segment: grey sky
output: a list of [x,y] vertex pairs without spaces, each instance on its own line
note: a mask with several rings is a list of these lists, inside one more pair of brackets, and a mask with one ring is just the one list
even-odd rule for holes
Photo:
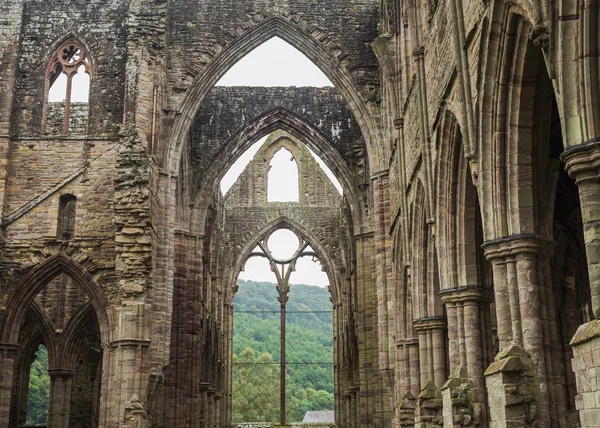
[[236,64],[222,77],[216,86],[312,86],[316,87],[333,86],[329,79],[309,60],[303,54],[283,40],[276,37],[269,40],[247,55]]

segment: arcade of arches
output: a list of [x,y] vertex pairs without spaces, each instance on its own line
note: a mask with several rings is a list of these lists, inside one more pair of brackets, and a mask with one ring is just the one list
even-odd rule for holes
[[[232,303],[239,271],[256,246],[277,229],[288,228],[309,244],[328,274],[333,307],[335,418],[336,427],[599,427],[600,419],[600,3],[595,0],[134,0],[1,0],[0,5],[0,345],[0,428],[26,427],[30,369],[38,350],[47,349],[49,382],[48,427],[229,427],[232,423]],[[335,87],[214,87],[221,77],[248,53],[275,36],[288,42],[322,70]],[[287,202],[268,202],[268,165],[274,154],[283,148],[292,154],[298,168],[298,196]],[[264,136],[271,136],[226,196],[219,190],[220,179],[249,147]],[[315,162],[311,152],[323,160],[342,185],[341,196]],[[60,83],[64,96],[49,95]],[[90,87],[82,94],[79,78]]]

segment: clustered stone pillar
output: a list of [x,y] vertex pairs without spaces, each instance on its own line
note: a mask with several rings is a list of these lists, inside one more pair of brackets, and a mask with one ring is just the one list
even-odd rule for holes
[[579,412],[582,428],[598,427],[600,419],[600,279],[600,139],[568,149],[562,156],[570,176],[574,178],[579,189],[582,216],[593,313],[595,319],[579,327],[571,342],[574,356],[571,364],[576,377],[578,394],[576,398],[576,407]]
[[483,246],[486,257],[492,262],[500,351],[495,360],[485,373],[489,399],[489,408],[492,424],[503,426],[519,423],[537,423],[541,426],[550,426],[551,401],[549,391],[550,383],[545,342],[549,339],[543,324],[549,308],[542,306],[546,299],[540,274],[543,263],[547,262],[552,244],[533,235],[520,235],[487,242]]
[[482,358],[481,340],[480,305],[483,296],[482,289],[478,286],[465,286],[459,288],[444,290],[440,293],[447,310],[450,374],[450,378],[442,388],[445,421],[451,420],[454,426],[478,425],[485,420],[485,393]]
[[48,427],[68,427],[69,425],[73,378],[75,374],[75,370],[63,369],[49,369],[48,373],[50,377],[50,397],[48,411]]
[[19,345],[7,343],[0,343],[0,428],[7,428],[9,423],[10,412],[13,381],[13,376],[15,364],[15,359],[19,349]]
[[446,380],[446,342],[445,338],[446,324],[446,317],[436,316],[414,320],[413,324],[419,338],[419,354],[421,385],[422,389],[417,399],[415,418],[415,427],[420,428],[442,426],[443,422],[442,415],[442,403],[440,389]]
[[148,319],[146,315],[147,305],[135,304],[117,308],[115,311],[119,328],[115,333],[115,338],[104,349],[103,374],[104,381],[101,394],[101,406],[100,425],[108,427],[143,427],[147,425],[147,403],[149,383],[149,366],[148,355],[151,342],[147,337],[148,332],[147,325]]

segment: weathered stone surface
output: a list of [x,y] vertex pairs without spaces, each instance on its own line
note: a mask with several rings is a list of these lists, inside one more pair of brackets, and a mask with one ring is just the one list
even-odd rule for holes
[[[600,14],[597,1],[557,2],[551,9],[542,2],[320,0],[135,0],[2,0],[0,12],[0,428],[25,425],[29,369],[40,343],[49,348],[51,385],[50,426],[147,427],[228,427],[231,420],[232,299],[241,262],[255,243],[275,227],[297,228],[325,261],[334,309],[335,409],[338,427],[458,426],[499,427],[600,426],[600,348],[600,90],[597,43]],[[212,88],[219,78],[247,53],[275,35],[287,41],[321,68],[337,88]],[[270,157],[278,142],[292,148],[301,165],[301,200],[295,204],[268,204],[266,197],[266,161],[256,157],[227,196],[219,192],[219,180],[238,156],[258,138],[275,133],[259,154]],[[47,69],[59,45],[73,39],[86,51],[91,79],[89,103],[72,103],[66,131],[63,103],[47,103],[54,70]],[[339,196],[304,146],[321,156],[341,182],[345,193]],[[64,217],[64,198],[75,201],[72,218]],[[72,234],[62,235],[63,225],[73,223]]]

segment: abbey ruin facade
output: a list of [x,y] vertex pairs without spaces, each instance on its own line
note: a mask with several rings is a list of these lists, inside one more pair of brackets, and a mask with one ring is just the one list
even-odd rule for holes
[[[594,0],[0,0],[0,428],[21,428],[25,422],[30,367],[40,343],[48,349],[50,380],[48,427],[227,427],[231,425],[231,353],[233,301],[238,273],[257,244],[276,229],[289,228],[309,243],[328,273],[334,314],[335,414],[336,427],[600,427],[600,7]],[[213,86],[236,62],[274,36],[299,49],[327,75],[336,88],[225,88]],[[300,165],[300,202],[271,205],[265,199],[265,163],[278,147],[288,147]],[[226,197],[218,183],[237,158],[259,138],[272,137]],[[326,163],[343,185],[343,197],[336,196],[309,154],[307,146]],[[72,81],[85,73],[91,81],[88,101],[71,100]],[[50,102],[49,90],[58,78],[66,79],[66,101]]]

